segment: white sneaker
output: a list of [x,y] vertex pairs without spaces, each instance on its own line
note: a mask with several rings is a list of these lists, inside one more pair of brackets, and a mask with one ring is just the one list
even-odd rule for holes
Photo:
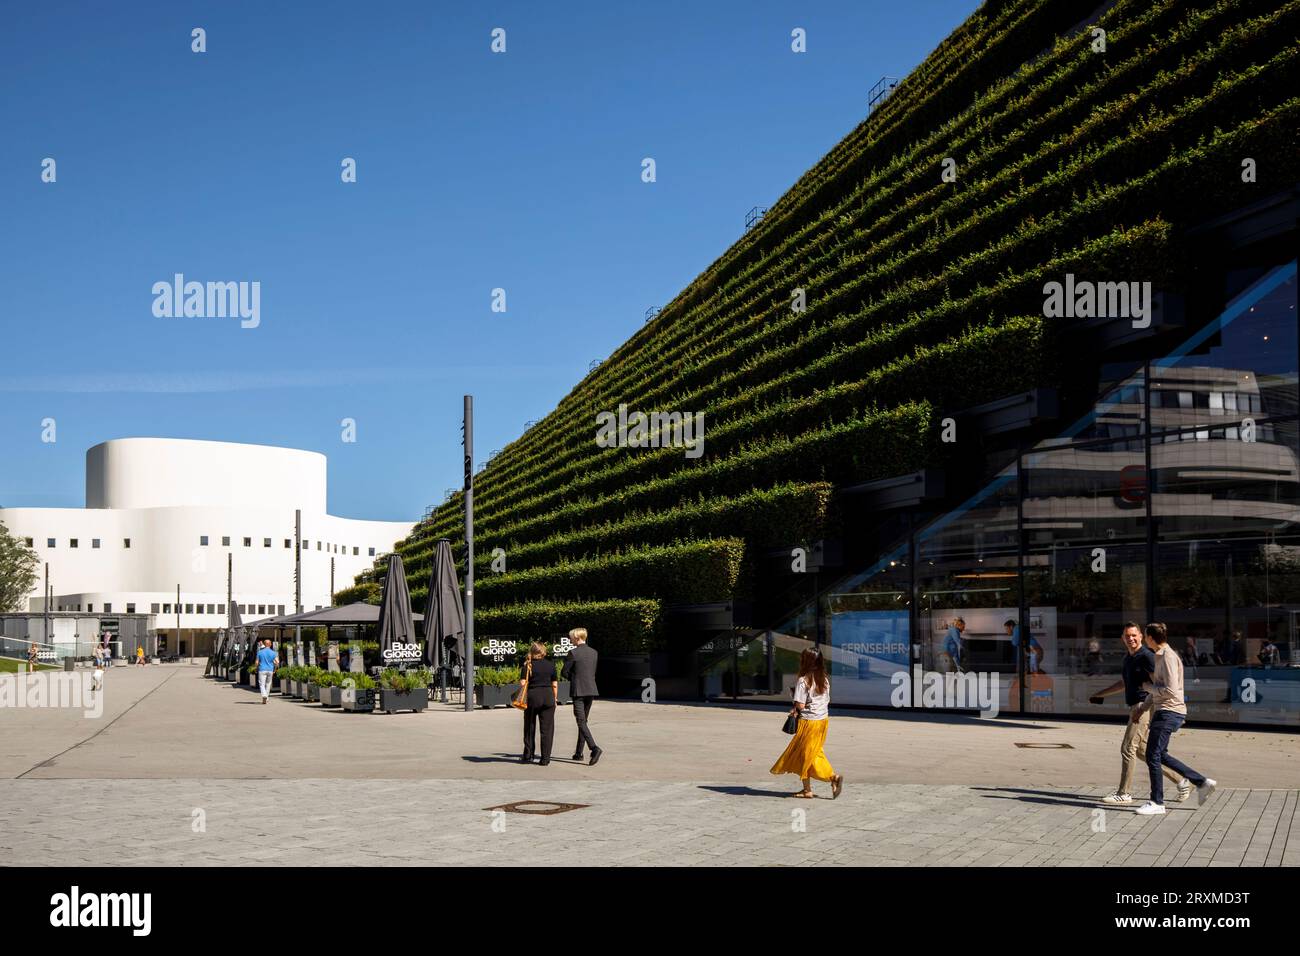
[[1116,792],[1104,797],[1101,802],[1113,805],[1124,805],[1132,803],[1133,799],[1131,795],[1127,793]]
[[1203,805],[1212,793],[1217,788],[1217,781],[1211,778],[1206,778],[1204,782],[1197,787],[1198,795],[1198,805]]
[[1184,778],[1177,783],[1178,802],[1185,802],[1192,794],[1193,786],[1188,779]]
[[1149,801],[1136,809],[1136,813],[1142,815],[1164,815],[1166,812],[1165,806]]

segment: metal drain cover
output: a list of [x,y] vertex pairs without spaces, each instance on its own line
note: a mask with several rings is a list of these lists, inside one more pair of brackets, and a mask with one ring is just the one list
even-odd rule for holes
[[1018,742],[1014,745],[1019,748],[1030,749],[1074,749],[1071,744],[1065,743]]
[[493,807],[483,808],[490,811],[500,810],[505,812],[540,815],[552,815],[586,807],[590,805],[546,801],[524,800]]

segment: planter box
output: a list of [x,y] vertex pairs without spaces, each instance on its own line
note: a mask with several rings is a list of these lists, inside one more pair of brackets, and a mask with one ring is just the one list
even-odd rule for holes
[[328,686],[319,688],[319,698],[322,706],[331,707],[339,707],[342,703],[341,696],[343,689],[341,686]]
[[278,686],[279,692],[282,696],[287,697],[291,696],[292,692],[291,683],[288,679],[280,679],[278,682]]
[[474,689],[476,704],[481,707],[490,708],[498,706],[509,706],[513,695],[520,688],[517,683],[503,685],[476,685]]
[[305,699],[309,702],[319,702],[320,698],[319,694],[321,689],[318,685],[307,683],[305,687]]
[[375,689],[340,688],[341,705],[344,711],[369,713],[375,709]]
[[423,711],[427,708],[428,700],[428,688],[418,688],[406,693],[401,693],[381,688],[379,709],[389,713],[399,710],[409,709],[415,712]]

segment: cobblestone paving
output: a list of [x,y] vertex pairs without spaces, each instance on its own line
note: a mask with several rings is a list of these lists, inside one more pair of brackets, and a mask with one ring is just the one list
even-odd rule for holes
[[[794,801],[785,789],[682,783],[427,780],[0,780],[0,859],[52,865],[410,865],[512,864],[524,844],[536,860],[581,860],[591,865],[785,865],[826,864],[928,866],[1287,866],[1300,864],[1300,824],[1295,790],[1220,790],[1198,809],[1194,800],[1158,818],[1141,817],[1126,809],[1097,810],[1105,788],[1065,790],[949,786],[851,784],[839,800]],[[551,815],[495,814],[486,808],[522,800],[580,803],[589,806]],[[372,853],[338,852],[339,846],[379,848]]]

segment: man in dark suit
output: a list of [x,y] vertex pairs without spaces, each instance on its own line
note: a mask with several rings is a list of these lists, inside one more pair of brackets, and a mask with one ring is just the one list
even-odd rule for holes
[[603,752],[593,739],[588,723],[594,700],[598,695],[595,677],[597,668],[598,652],[586,644],[587,632],[585,628],[575,628],[569,632],[570,641],[575,645],[569,654],[564,674],[571,683],[572,705],[579,735],[573,760],[582,760],[584,743],[591,749],[590,765],[595,766]]

